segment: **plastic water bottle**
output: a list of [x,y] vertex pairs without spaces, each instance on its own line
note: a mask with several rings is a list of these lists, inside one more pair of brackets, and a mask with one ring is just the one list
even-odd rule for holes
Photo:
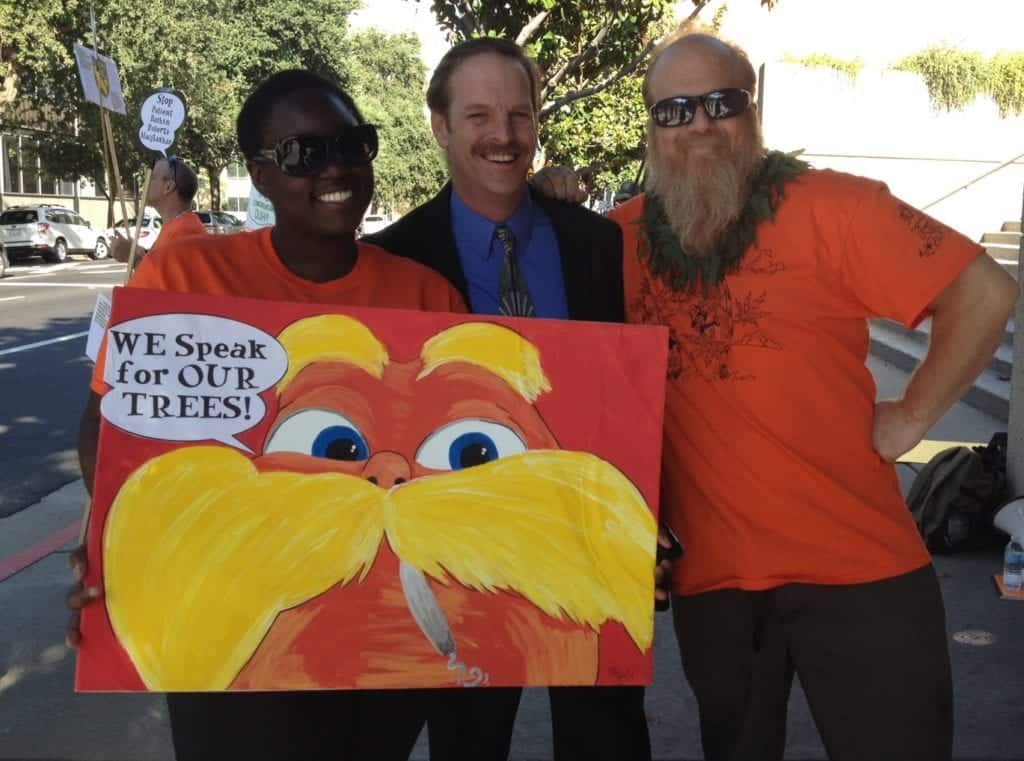
[[1006,546],[1004,553],[1003,580],[1003,586],[1007,592],[1020,592],[1024,583],[1024,544],[1018,536],[1013,536]]

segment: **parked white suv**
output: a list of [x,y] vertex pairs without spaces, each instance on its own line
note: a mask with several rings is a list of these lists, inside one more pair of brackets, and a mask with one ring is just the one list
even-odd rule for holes
[[[139,232],[139,247],[147,251],[154,245],[160,233],[162,225],[162,220],[158,213],[150,207],[145,208],[142,227]],[[126,228],[124,220],[119,220],[113,228],[107,228],[103,234],[107,240],[112,240],[115,233],[130,240],[135,235],[137,218],[130,217]]]
[[10,207],[0,215],[0,239],[10,260],[38,255],[51,262],[64,262],[71,253],[84,253],[97,260],[109,256],[108,242],[104,234],[93,229],[90,223],[73,210],[63,206],[42,205]]

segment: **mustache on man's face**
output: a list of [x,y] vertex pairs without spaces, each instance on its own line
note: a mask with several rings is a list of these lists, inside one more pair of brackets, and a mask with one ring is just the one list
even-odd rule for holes
[[361,581],[370,571],[384,538],[403,562],[440,584],[456,583],[481,592],[511,591],[522,595],[546,614],[598,629],[606,621],[619,621],[642,651],[651,646],[655,521],[637,488],[613,466],[588,453],[537,449],[464,470],[418,478],[386,491],[357,476],[335,473],[260,472],[247,457],[223,447],[201,446],[180,449],[145,463],[125,481],[108,514],[103,539],[105,597],[112,628],[150,690],[226,690],[249,660],[281,611],[303,604],[336,585]]

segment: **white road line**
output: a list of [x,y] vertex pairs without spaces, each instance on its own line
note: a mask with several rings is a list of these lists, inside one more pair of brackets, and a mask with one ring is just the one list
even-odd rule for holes
[[50,282],[42,283],[35,282],[29,283],[19,282],[21,283],[11,283],[0,281],[0,286],[15,287],[58,287],[81,288],[93,289],[102,288],[111,288],[118,284],[100,283],[89,284],[85,283],[54,283]]
[[0,297],[0,302],[7,301],[16,300],[25,298],[25,296],[13,296],[11,297]]
[[101,274],[118,271],[122,272],[126,270],[126,264],[115,262],[107,263],[75,263],[59,265],[41,266],[25,269],[12,267],[5,280],[25,279],[52,276],[56,273],[70,271],[82,274]]
[[44,346],[76,339],[84,337],[88,335],[88,331],[85,331],[56,338],[15,347],[8,349],[0,350],[0,356],[17,353]]

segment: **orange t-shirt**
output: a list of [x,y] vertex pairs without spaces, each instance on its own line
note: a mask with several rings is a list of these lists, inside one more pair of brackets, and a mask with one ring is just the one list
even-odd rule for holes
[[[255,231],[189,238],[155,252],[145,258],[128,283],[128,287],[306,303],[333,304],[445,312],[465,312],[466,308],[460,295],[442,276],[414,261],[393,255],[372,244],[357,241],[358,255],[354,269],[345,277],[322,283],[305,280],[288,270],[278,257],[271,240],[271,227]],[[106,391],[103,375],[106,341],[100,348],[91,383],[91,389],[100,395]]]
[[163,249],[172,243],[187,237],[207,234],[206,229],[199,217],[193,212],[189,211],[164,223],[161,228],[159,236],[149,252],[150,253]]
[[863,583],[907,573],[930,561],[902,498],[895,470],[871,448],[875,385],[865,363],[869,349],[868,317],[889,317],[911,327],[923,317],[933,301],[983,249],[952,230],[892,196],[882,183],[836,172],[810,170],[788,185],[774,221],[761,224],[740,268],[704,298],[701,291],[676,293],[651,274],[638,244],[644,198],[636,198],[609,213],[624,229],[624,279],[629,322],[664,324],[670,327],[670,355],[666,404],[663,508],[687,552],[676,565],[673,587],[677,593],[692,594],[724,588],[760,590],[795,582],[827,584]]

